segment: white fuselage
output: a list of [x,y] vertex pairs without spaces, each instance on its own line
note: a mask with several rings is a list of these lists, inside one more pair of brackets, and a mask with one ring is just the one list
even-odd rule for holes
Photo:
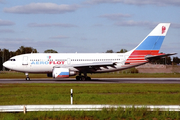
[[[116,64],[114,67],[108,66],[103,67],[103,66],[96,70],[91,70],[87,71],[87,73],[90,72],[90,73],[99,72],[106,72],[117,71],[123,69],[124,69],[125,62],[128,56],[129,56],[127,52],[126,54],[124,53],[33,53],[31,54],[26,54],[20,55],[13,57],[8,61],[4,63],[4,67],[5,66],[10,69],[15,71],[31,73],[51,73],[54,67],[67,67],[71,70],[69,71],[78,71],[80,70],[75,67],[72,66],[75,66],[93,64],[101,64],[109,62],[116,63]],[[91,67],[91,65],[88,66]]]

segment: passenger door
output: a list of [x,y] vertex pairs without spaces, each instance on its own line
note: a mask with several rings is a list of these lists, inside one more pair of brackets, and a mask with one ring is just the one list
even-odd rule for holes
[[22,65],[28,65],[28,56],[23,56]]

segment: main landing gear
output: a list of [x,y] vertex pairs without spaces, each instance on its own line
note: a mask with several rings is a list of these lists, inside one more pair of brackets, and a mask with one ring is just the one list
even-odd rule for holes
[[28,73],[25,73],[26,77],[26,80],[29,81],[30,79]]
[[87,81],[91,80],[91,77],[88,77],[86,72],[85,74],[84,72],[84,77],[83,75],[82,77],[80,72],[79,76],[76,76],[76,80],[79,81]]

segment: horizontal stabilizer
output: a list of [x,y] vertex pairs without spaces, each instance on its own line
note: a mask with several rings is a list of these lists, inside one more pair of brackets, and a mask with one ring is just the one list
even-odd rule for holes
[[145,56],[145,59],[149,61],[157,60],[158,59],[169,56],[177,54],[178,53],[172,53],[168,54],[165,54],[153,56],[152,55],[148,56],[150,55]]

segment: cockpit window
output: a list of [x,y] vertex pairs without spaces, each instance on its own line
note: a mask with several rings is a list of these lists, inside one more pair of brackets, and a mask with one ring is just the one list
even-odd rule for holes
[[16,59],[9,59],[9,61],[16,61]]

